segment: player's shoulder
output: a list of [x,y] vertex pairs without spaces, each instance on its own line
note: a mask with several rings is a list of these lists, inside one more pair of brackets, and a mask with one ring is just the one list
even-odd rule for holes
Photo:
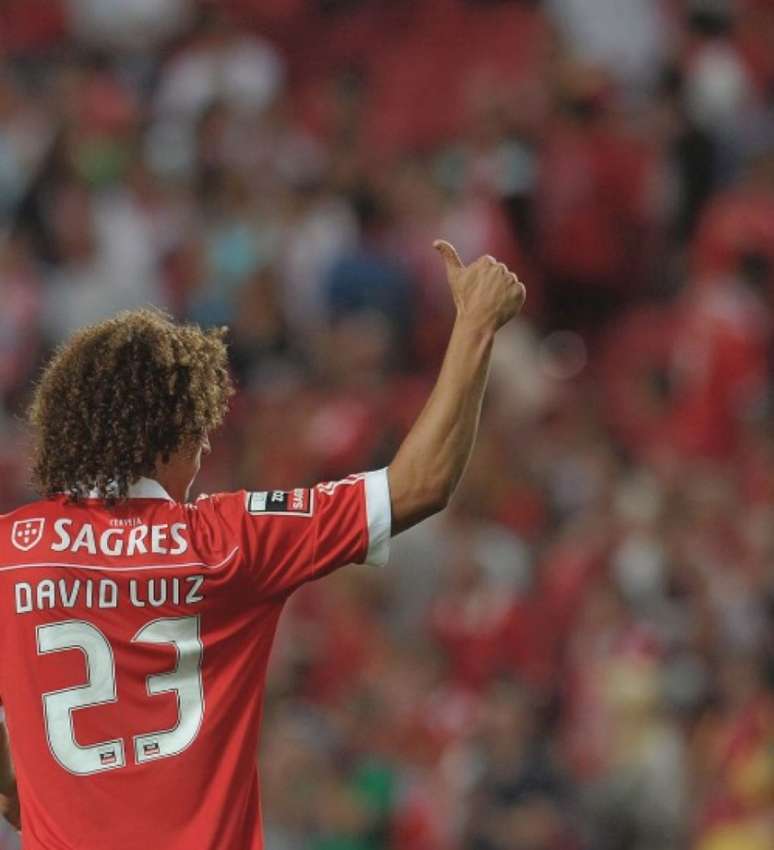
[[219,540],[223,534],[227,535],[238,532],[245,512],[246,495],[244,491],[231,491],[199,495],[195,501],[186,503],[183,507],[188,525],[194,538],[198,540],[210,541]]
[[194,502],[186,503],[185,508],[191,515],[208,514],[215,514],[224,511],[230,512],[244,507],[245,501],[245,491],[239,490],[199,494]]

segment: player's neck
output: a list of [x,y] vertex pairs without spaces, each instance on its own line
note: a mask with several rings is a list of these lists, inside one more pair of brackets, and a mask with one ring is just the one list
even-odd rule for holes
[[198,466],[190,457],[186,457],[180,454],[175,454],[170,457],[169,461],[165,463],[159,462],[153,477],[166,491],[175,502],[183,502],[187,501],[191,485],[198,471]]
[[153,476],[164,489],[169,496],[176,502],[186,502],[189,488],[188,484],[184,484],[173,480],[169,477],[162,474],[157,474]]
[[193,445],[189,444],[180,448],[164,461],[160,455],[157,460],[154,478],[176,502],[186,502],[192,485],[201,467],[202,455],[210,453],[210,444],[208,435],[204,434],[200,441],[196,441]]

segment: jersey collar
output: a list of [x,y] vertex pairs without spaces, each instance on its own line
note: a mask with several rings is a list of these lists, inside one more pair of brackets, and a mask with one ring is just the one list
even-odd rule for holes
[[133,499],[163,499],[172,501],[172,497],[167,492],[163,486],[156,480],[144,477],[140,477],[137,481],[130,485],[128,489],[128,498]]
[[[129,485],[128,490],[128,499],[162,499],[170,501],[174,501],[161,484],[156,480],[145,477],[140,477],[137,481]],[[100,494],[97,490],[92,490],[87,497],[91,499],[97,499],[102,498]],[[110,485],[108,485],[108,491],[110,491]]]

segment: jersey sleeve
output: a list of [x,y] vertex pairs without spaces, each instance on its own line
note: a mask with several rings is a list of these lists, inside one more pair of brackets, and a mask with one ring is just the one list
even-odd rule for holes
[[312,488],[300,488],[289,491],[242,491],[226,496],[229,505],[222,506],[238,534],[243,561],[256,580],[263,596],[287,593],[306,582],[320,577],[346,564],[359,562],[381,567],[387,562],[391,532],[391,509],[387,469],[349,476],[343,480],[318,484]]

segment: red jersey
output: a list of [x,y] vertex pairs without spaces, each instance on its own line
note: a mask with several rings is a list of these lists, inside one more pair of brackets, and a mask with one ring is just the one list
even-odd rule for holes
[[235,492],[200,498],[195,504],[176,504],[158,483],[144,478],[131,488],[129,499],[112,507],[97,499],[74,503],[61,496],[33,503],[0,518],[0,688],[20,790],[24,850],[262,850],[261,821],[256,756],[267,662],[282,605],[295,588],[350,562],[386,563],[392,518],[386,469],[291,492]]

